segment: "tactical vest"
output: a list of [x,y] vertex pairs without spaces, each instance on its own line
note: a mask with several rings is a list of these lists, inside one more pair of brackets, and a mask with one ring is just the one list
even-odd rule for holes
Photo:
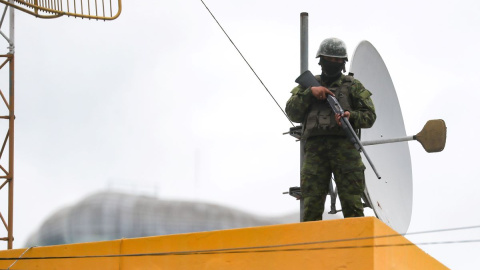
[[[335,122],[335,115],[330,106],[326,100],[316,100],[310,105],[309,111],[303,125],[302,140],[306,140],[310,137],[323,135],[346,136],[344,130]],[[334,93],[336,98],[340,104],[344,111],[351,111],[351,106],[349,101],[350,87],[353,83],[354,79],[351,75],[345,77],[341,86],[333,87],[328,87],[328,89]],[[318,81],[321,81],[320,76],[315,76]]]

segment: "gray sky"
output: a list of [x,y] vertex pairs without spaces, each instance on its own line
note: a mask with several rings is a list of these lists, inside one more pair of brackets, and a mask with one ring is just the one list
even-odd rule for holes
[[[108,22],[66,18],[47,20],[16,12],[16,130],[14,246],[20,247],[29,235],[53,212],[90,194],[113,185],[140,192],[144,190],[159,197],[215,202],[260,215],[280,215],[298,210],[298,202],[281,192],[299,184],[299,144],[283,132],[288,131],[290,124],[228,40],[199,0],[181,1],[147,1],[124,1],[122,14],[117,20]],[[308,11],[310,27],[310,69],[315,73],[321,72],[313,56],[321,40],[334,35],[346,41],[350,55],[361,40],[368,40],[378,49],[390,72],[402,108],[407,135],[417,134],[428,119],[445,119],[448,129],[447,145],[442,153],[427,154],[417,142],[409,142],[413,169],[413,213],[409,232],[414,232],[477,225],[480,221],[476,153],[480,151],[476,138],[480,129],[473,121],[480,94],[476,88],[480,22],[478,1],[405,1],[393,4],[385,1],[366,1],[322,2],[310,0],[287,1],[239,0],[204,0],[279,103],[284,107],[299,72],[299,13]],[[468,244],[421,245],[420,247],[451,269],[468,269],[477,263],[480,243]],[[408,238],[417,243],[455,240],[480,239],[479,229],[447,234],[424,234]]]

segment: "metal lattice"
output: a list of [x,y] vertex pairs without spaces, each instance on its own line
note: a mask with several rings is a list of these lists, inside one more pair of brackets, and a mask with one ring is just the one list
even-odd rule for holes
[[121,12],[121,0],[0,0],[0,2],[37,17],[42,18],[56,18],[62,16],[69,16],[92,19],[103,20],[112,20],[117,18]]
[[[0,97],[6,105],[6,114],[0,113],[0,119],[5,119],[9,121],[0,121],[1,122],[8,122],[6,136],[0,147],[0,192],[6,190],[7,196],[7,219],[3,214],[4,207],[0,203],[0,230],[1,232],[2,222],[7,232],[7,236],[3,236],[0,232],[0,241],[7,241],[7,248],[12,250],[13,244],[13,210],[14,166],[14,122],[15,118],[14,107],[14,56],[15,50],[14,19],[15,9],[25,12],[40,18],[55,18],[63,16],[67,16],[100,20],[112,20],[117,18],[121,12],[121,0],[0,0],[5,6],[3,11],[0,15],[0,41],[2,39],[8,43],[8,53],[0,55]],[[8,22],[8,27],[2,27]],[[8,34],[2,30],[8,29]],[[8,92],[7,97],[4,93]]]
[[[12,250],[13,244],[13,217],[14,161],[14,124],[15,120],[14,105],[14,37],[13,25],[14,19],[13,9],[5,6],[0,21],[0,33],[1,37],[0,40],[2,45],[6,45],[4,42],[8,43],[8,52],[4,53],[0,52],[0,96],[3,101],[0,101],[0,134],[4,132],[5,136],[3,142],[0,140],[0,198],[0,241],[7,241],[7,248]],[[6,236],[3,231],[2,227],[6,228]],[[10,12],[6,11],[10,8]]]
[[[7,197],[7,204],[5,209],[4,201],[2,199],[2,206],[0,210],[0,220],[6,230],[7,234],[6,237],[3,233],[0,233],[0,241],[7,241],[8,250],[12,248],[13,238],[13,179],[14,169],[13,165],[14,147],[14,99],[13,91],[14,73],[14,54],[6,54],[4,55],[0,55],[0,72],[2,80],[0,85],[0,96],[5,106],[0,110],[1,128],[2,132],[4,132],[6,127],[6,135],[1,142],[0,151],[0,189],[2,197],[3,198]],[[7,213],[6,217],[3,213]]]

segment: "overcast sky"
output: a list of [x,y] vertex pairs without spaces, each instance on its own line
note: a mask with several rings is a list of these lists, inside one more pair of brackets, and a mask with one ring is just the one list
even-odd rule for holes
[[[91,193],[116,188],[155,195],[163,199],[173,198],[213,202],[261,215],[275,216],[298,211],[298,201],[281,193],[299,184],[299,143],[284,133],[289,130],[290,124],[199,0],[179,1],[124,1],[122,14],[117,20],[105,22],[71,18],[41,19],[20,12],[16,13],[15,87],[16,91],[14,247],[20,247],[47,217],[64,206],[74,204]],[[475,121],[479,97],[477,80],[480,40],[480,1],[405,1],[393,3],[386,1],[330,1],[204,0],[208,6],[276,99],[284,107],[300,71],[299,54],[299,24],[301,12],[309,12],[310,68],[314,73],[321,73],[314,56],[321,40],[333,36],[344,39],[351,55],[359,41],[368,40],[376,47],[389,69],[402,109],[407,135],[417,134],[428,119],[445,119],[448,129],[447,145],[442,153],[427,154],[418,142],[409,142],[413,172],[413,212],[409,232],[414,232],[480,225],[478,163],[479,146],[477,136],[480,129]],[[479,242],[419,246],[451,269],[466,269],[478,264]],[[480,239],[479,229],[446,234],[424,234],[408,237],[416,243]]]

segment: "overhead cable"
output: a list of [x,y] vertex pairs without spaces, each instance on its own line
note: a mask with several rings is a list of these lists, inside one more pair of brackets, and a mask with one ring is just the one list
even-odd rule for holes
[[212,17],[216,22],[223,32],[227,37],[240,55],[252,71],[257,78],[280,109],[284,115],[285,115],[292,126],[295,126],[293,122],[289,119],[287,115],[283,109],[276,100],[263,82],[249,63],[243,55],[230,37],[226,32],[219,22],[207,6],[203,0],[200,0]]
[[32,257],[21,257],[29,250],[27,249],[20,257],[10,258],[0,258],[0,261],[11,260],[35,260],[58,259],[71,259],[94,258],[130,257],[163,256],[180,256],[191,255],[226,254],[253,253],[288,252],[300,251],[331,250],[365,248],[377,248],[402,247],[424,245],[455,244],[476,243],[480,243],[480,239],[453,240],[447,241],[438,241],[415,243],[410,242],[379,244],[367,244],[336,246],[310,247],[286,248],[288,247],[314,245],[315,244],[325,244],[366,240],[373,240],[383,238],[399,237],[405,235],[422,234],[439,232],[456,231],[461,230],[476,229],[480,228],[480,225],[473,226],[434,230],[417,232],[405,234],[394,234],[354,238],[306,242],[274,245],[243,247],[219,249],[196,250],[184,251],[161,252],[126,254],[95,255],[73,256],[54,256]]

